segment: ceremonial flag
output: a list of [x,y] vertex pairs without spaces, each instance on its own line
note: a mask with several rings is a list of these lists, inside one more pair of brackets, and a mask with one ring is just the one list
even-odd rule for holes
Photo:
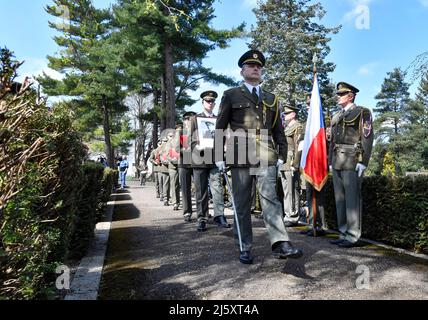
[[327,160],[327,154],[326,139],[323,115],[318,83],[317,74],[315,73],[310,105],[306,126],[305,137],[303,144],[303,148],[300,166],[300,170],[308,182],[312,184],[317,191],[320,191],[324,185],[328,177]]

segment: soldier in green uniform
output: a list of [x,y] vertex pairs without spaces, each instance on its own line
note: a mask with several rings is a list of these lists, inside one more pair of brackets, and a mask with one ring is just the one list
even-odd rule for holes
[[[251,264],[253,260],[251,253],[253,238],[251,220],[251,190],[253,179],[257,179],[257,187],[260,193],[261,204],[274,258],[297,258],[302,255],[302,251],[292,246],[282,218],[282,206],[278,199],[276,191],[276,183],[278,166],[283,164],[286,159],[287,145],[279,113],[278,101],[274,94],[264,90],[260,87],[262,72],[265,62],[265,56],[258,50],[250,50],[240,57],[238,64],[245,82],[242,86],[224,91],[216,124],[216,140],[215,144],[216,152],[216,166],[223,171],[228,164],[232,167],[232,189],[242,243],[242,248],[239,259],[241,263]],[[224,141],[223,132],[229,127],[231,131],[228,141],[225,162],[223,157]],[[239,239],[235,220],[234,230],[236,243],[239,244]],[[257,170],[252,170],[258,166]]]
[[302,125],[297,119],[298,108],[291,106],[286,106],[283,111],[284,115],[284,133],[287,140],[288,149],[286,162],[284,164],[280,169],[280,174],[284,197],[283,201],[284,205],[284,222],[286,227],[290,227],[298,225],[300,206],[300,176],[299,171],[300,159],[298,149],[299,144],[302,140],[303,136]]
[[162,184],[162,194],[160,200],[165,206],[169,206],[170,194],[170,181],[168,169],[168,163],[166,157],[166,150],[168,139],[166,136],[162,138],[162,142],[161,146],[157,149],[157,156],[160,160],[159,172],[160,178],[160,184]]
[[181,126],[179,123],[176,128],[174,133],[171,129],[168,135],[168,140],[166,149],[168,150],[166,156],[168,163],[168,171],[170,179],[170,186],[171,198],[173,206],[173,211],[178,211],[180,203],[180,195],[179,174],[178,169],[179,155],[176,151],[179,147],[181,130]]
[[179,171],[179,175],[181,191],[183,198],[183,214],[185,222],[191,222],[192,213],[192,209],[191,188],[193,171],[191,167],[191,158],[190,137],[190,128],[191,118],[196,115],[196,112],[188,111],[183,116],[183,127],[181,132],[179,153],[180,153],[178,169]]
[[156,198],[160,198],[161,196],[161,189],[159,175],[159,169],[160,163],[156,158],[156,153],[158,147],[159,148],[161,144],[161,141],[158,141],[157,148],[154,149],[153,149],[149,158],[149,160],[152,164],[152,170],[155,183],[156,197]]
[[340,82],[337,86],[338,103],[342,109],[334,115],[331,122],[331,138],[329,150],[329,164],[333,174],[333,180],[337,214],[338,226],[340,234],[340,239],[331,243],[346,248],[353,247],[361,236],[362,212],[361,185],[364,172],[368,165],[371,154],[374,137],[372,123],[372,115],[370,109],[355,105],[354,101],[359,90],[353,86],[344,82]]
[[215,91],[204,91],[200,96],[202,100],[203,111],[195,116],[191,120],[191,137],[192,165],[196,194],[196,203],[198,218],[198,222],[197,231],[202,232],[207,230],[206,224],[208,220],[209,212],[209,201],[208,182],[210,187],[213,199],[214,211],[214,221],[219,227],[230,228],[230,224],[228,223],[224,214],[224,193],[221,175],[214,162],[214,146],[203,148],[200,144],[199,130],[203,130],[206,128],[198,128],[197,118],[215,118],[213,111],[215,105],[215,101],[218,95]]

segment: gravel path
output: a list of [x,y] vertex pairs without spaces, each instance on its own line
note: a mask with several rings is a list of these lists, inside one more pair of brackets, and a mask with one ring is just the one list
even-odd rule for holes
[[[141,187],[135,182],[131,182],[130,187],[117,195],[112,225],[98,299],[150,299],[205,300],[220,299],[270,300],[386,299],[409,299],[413,300],[428,299],[428,261],[401,254],[371,245],[346,250],[332,245],[328,241],[337,236],[313,238],[300,235],[298,228],[289,228],[291,240],[295,246],[304,250],[304,256],[297,260],[277,260],[272,258],[269,243],[263,221],[253,218],[254,246],[252,252],[255,258],[254,264],[249,266],[238,263],[238,249],[234,247],[232,229],[220,229],[213,225],[208,225],[208,232],[197,233],[195,220],[191,223],[184,223],[180,211],[173,211],[171,207],[164,207],[156,197],[153,184]],[[226,216],[232,223],[233,212],[227,209]]]

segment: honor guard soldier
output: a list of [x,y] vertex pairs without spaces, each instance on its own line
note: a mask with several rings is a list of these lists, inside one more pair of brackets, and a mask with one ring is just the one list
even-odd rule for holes
[[159,173],[159,169],[160,163],[156,158],[156,153],[158,149],[161,145],[161,141],[158,141],[157,146],[158,147],[153,150],[152,150],[149,160],[152,164],[152,170],[154,178],[155,184],[156,194],[156,198],[160,198],[162,193],[161,190]]
[[178,169],[179,171],[180,183],[183,201],[183,214],[185,222],[191,222],[192,212],[191,185],[192,183],[192,177],[193,171],[191,167],[191,158],[190,137],[190,128],[191,118],[195,116],[197,112],[189,111],[183,115],[183,126],[180,138],[180,153]]
[[[278,199],[276,190],[277,172],[278,166],[283,164],[287,155],[287,145],[280,117],[278,102],[275,95],[262,89],[260,85],[265,59],[264,55],[258,50],[250,50],[240,57],[238,64],[241,69],[241,75],[245,81],[243,85],[225,91],[221,102],[219,115],[216,124],[216,130],[225,130],[230,127],[232,139],[227,143],[226,162],[223,157],[223,148],[224,140],[216,131],[216,144],[216,157],[221,156],[221,159],[216,158],[216,165],[221,170],[225,170],[226,165],[231,165],[232,181],[232,190],[237,218],[234,228],[236,242],[240,247],[240,263],[251,264],[253,260],[251,253],[253,239],[251,219],[251,191],[253,180],[256,179],[261,201],[261,207],[264,214],[264,221],[267,228],[273,254],[275,258],[299,258],[303,252],[293,247],[289,241],[289,237],[284,224],[281,204]],[[254,152],[250,153],[250,147],[255,144],[255,153],[259,163],[252,159]],[[238,234],[237,224],[239,224],[240,233]],[[259,166],[257,171],[251,168]],[[245,153],[248,148],[248,157]],[[243,162],[242,152],[245,156]]]
[[160,183],[162,186],[161,191],[162,189],[162,192],[160,200],[165,206],[169,206],[170,192],[170,182],[168,168],[168,163],[166,157],[166,145],[168,141],[168,137],[164,136],[161,141],[162,141],[161,145],[157,150],[157,159],[158,157],[160,163],[159,168]]
[[198,218],[198,224],[197,231],[202,232],[207,230],[206,225],[209,213],[209,199],[208,180],[213,199],[214,213],[214,222],[220,227],[231,228],[224,215],[224,193],[221,174],[214,162],[214,145],[210,148],[206,148],[201,146],[200,130],[203,130],[207,128],[198,128],[197,118],[216,118],[213,112],[215,106],[215,102],[218,95],[215,91],[205,91],[200,96],[202,100],[203,111],[192,118],[191,125],[191,135],[192,165],[196,194],[196,202]]
[[291,106],[286,106],[283,111],[284,115],[284,132],[287,142],[288,149],[286,161],[280,169],[281,180],[284,196],[284,222],[286,227],[297,226],[300,212],[300,175],[298,169],[300,165],[300,159],[298,149],[299,144],[302,140],[303,136],[302,125],[297,119],[298,108]]
[[370,109],[355,105],[354,101],[359,90],[353,86],[344,82],[340,82],[337,86],[337,94],[338,100],[341,110],[334,115],[331,122],[331,138],[329,154],[329,162],[332,171],[336,205],[338,226],[340,234],[340,239],[331,243],[346,248],[353,247],[360,238],[362,230],[362,208],[361,187],[363,174],[368,165],[371,154],[374,137],[372,123],[372,115]]

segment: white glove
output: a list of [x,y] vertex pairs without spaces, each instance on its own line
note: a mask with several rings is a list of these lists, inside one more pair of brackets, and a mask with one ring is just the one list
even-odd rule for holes
[[221,171],[225,171],[226,168],[225,161],[219,161],[215,163],[216,165],[220,172]]
[[195,149],[199,151],[203,150],[203,149],[198,143],[195,147]]
[[280,168],[284,163],[284,161],[280,159],[277,160],[277,166],[276,164],[277,168]]
[[290,171],[295,172],[296,170],[297,169],[292,166],[290,166]]
[[364,165],[360,163],[359,162],[356,166],[355,171],[358,171],[358,177],[362,177],[363,174],[367,167]]
[[330,165],[329,168],[329,172],[333,172],[333,166]]

